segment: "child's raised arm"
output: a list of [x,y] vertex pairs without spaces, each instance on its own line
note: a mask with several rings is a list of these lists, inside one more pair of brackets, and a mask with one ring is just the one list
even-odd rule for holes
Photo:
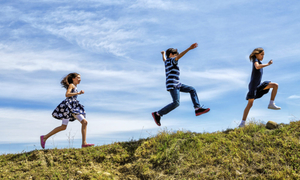
[[271,60],[266,64],[260,64],[257,62],[254,63],[254,65],[256,69],[260,69],[270,65],[274,62]]
[[165,52],[166,51],[161,51],[163,61],[166,61]]
[[188,48],[184,51],[180,53],[180,54],[176,56],[175,60],[177,61],[183,56],[190,50],[194,49],[195,48],[199,46],[197,45],[199,44],[195,43],[193,44]]

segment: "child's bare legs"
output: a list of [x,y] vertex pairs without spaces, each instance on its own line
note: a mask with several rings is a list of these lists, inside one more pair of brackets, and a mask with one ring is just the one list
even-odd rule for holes
[[81,130],[82,134],[82,145],[86,145],[87,144],[86,139],[87,125],[88,124],[86,119],[83,119],[81,122],[82,126]]
[[46,135],[44,137],[44,141],[45,143],[47,139],[53,135],[57,133],[66,129],[67,127],[67,125],[62,124],[62,125],[57,127],[50,132]]
[[247,117],[250,110],[253,105],[254,99],[248,99],[248,103],[244,111],[242,120],[239,126],[240,127],[244,127],[246,122]]
[[272,88],[273,89],[271,95],[271,99],[269,100],[274,101],[277,94],[278,86],[278,84],[276,83],[271,83],[273,82],[269,83],[269,85],[264,88],[264,90]]
[[243,118],[242,120],[246,121],[248,114],[250,110],[253,105],[254,99],[248,99],[248,103],[244,111]]
[[81,133],[82,131],[82,147],[87,147],[94,146],[94,144],[88,144],[86,141],[87,126],[88,123],[86,119],[83,119],[80,121],[82,125]]
[[272,91],[270,101],[268,108],[271,109],[276,110],[280,110],[281,108],[277,106],[276,106],[274,101],[277,94],[278,86],[278,84],[276,83],[269,83],[269,85],[264,88],[265,89],[263,90],[272,88]]
[[[82,114],[76,115],[73,114],[73,115],[82,125],[81,131],[82,133],[82,147],[85,147],[94,146],[94,144],[87,144],[86,140],[87,124],[88,124],[87,121]],[[41,138],[41,144],[42,148],[45,148],[45,143],[48,138],[57,133],[66,129],[67,127],[68,122],[69,124],[69,119],[62,119],[62,125],[54,129],[49,133],[47,135],[39,137]]]

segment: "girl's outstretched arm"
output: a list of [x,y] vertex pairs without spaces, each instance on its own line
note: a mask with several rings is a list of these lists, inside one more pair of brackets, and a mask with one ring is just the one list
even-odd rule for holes
[[260,64],[257,62],[254,63],[254,65],[256,69],[260,69],[270,65],[274,62],[271,60],[266,64]]
[[84,91],[82,90],[79,92],[75,93],[71,93],[71,92],[73,88],[74,90],[75,86],[74,84],[70,84],[65,95],[67,97],[73,97],[71,96],[79,95],[84,93]]
[[163,61],[166,61],[165,52],[166,51],[161,51]]

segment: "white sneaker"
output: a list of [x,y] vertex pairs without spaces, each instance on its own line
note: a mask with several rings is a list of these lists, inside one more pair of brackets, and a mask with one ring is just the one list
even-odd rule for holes
[[282,108],[277,106],[276,106],[274,102],[273,104],[269,104],[268,109],[279,110]]
[[243,121],[243,119],[238,127],[240,127],[238,128],[245,127],[246,121]]
[[240,128],[245,127],[245,126],[246,125],[241,123],[238,127]]

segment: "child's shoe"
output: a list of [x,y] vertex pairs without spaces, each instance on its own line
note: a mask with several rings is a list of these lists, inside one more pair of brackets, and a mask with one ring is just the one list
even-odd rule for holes
[[242,120],[239,126],[238,127],[240,128],[245,127],[246,121]]
[[276,107],[275,103],[270,103],[268,107],[268,109],[279,110],[282,108],[277,106]]
[[245,127],[245,124],[241,124],[240,123],[239,128]]
[[206,113],[210,111],[210,108],[203,108],[201,107],[196,110],[195,111],[196,116],[198,116],[202,114]]
[[41,146],[44,150],[45,146],[44,135],[43,135],[39,137],[41,138],[40,139]]
[[82,148],[86,147],[90,147],[95,145],[93,144],[84,144],[86,145],[82,145]]
[[157,115],[157,112],[153,112],[152,115],[153,118],[155,122],[158,126],[162,126],[161,125],[160,121],[161,117]]

